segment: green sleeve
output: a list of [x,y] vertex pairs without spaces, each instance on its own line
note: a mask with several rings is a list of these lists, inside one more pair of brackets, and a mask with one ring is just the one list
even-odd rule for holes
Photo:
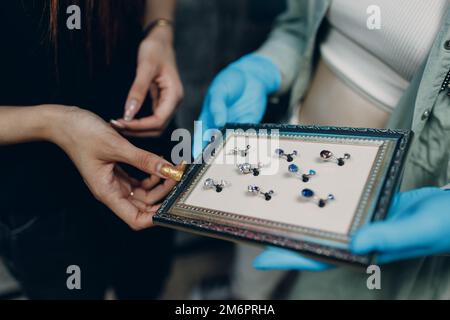
[[287,0],[287,10],[277,18],[273,29],[268,39],[256,53],[270,59],[278,68],[282,76],[282,84],[279,93],[283,93],[290,89],[301,71],[302,67],[311,63],[313,47],[318,27],[324,16],[329,4],[329,0]]

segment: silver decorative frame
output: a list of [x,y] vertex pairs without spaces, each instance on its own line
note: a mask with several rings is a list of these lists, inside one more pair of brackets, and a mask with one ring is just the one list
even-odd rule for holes
[[[403,165],[411,138],[411,131],[393,130],[304,126],[276,125],[228,125],[221,130],[224,135],[227,129],[232,129],[244,132],[249,129],[262,130],[277,130],[282,138],[295,139],[332,143],[376,144],[380,147],[353,220],[352,225],[347,235],[327,232],[230,213],[187,205],[185,202],[193,188],[201,179],[208,167],[208,164],[196,165],[191,165],[182,180],[163,203],[153,220],[159,224],[230,240],[257,242],[296,250],[327,260],[331,259],[340,262],[362,265],[370,264],[372,256],[357,256],[353,255],[345,249],[353,234],[360,226],[368,221],[383,219],[399,183]],[[315,241],[307,241],[308,237],[323,240],[322,244]]]

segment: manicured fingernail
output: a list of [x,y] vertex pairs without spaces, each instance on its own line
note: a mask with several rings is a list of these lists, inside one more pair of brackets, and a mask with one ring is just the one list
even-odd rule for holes
[[179,164],[178,164],[176,168],[184,172],[185,172],[185,171],[187,167],[187,162],[185,160],[181,160],[183,161]]
[[125,108],[124,119],[125,121],[129,121],[133,120],[133,119],[136,114],[137,109],[138,105],[138,101],[136,99],[132,99],[128,101]]
[[125,126],[121,123],[118,121],[111,119],[110,122],[111,125],[117,128],[121,129],[125,129]]
[[162,175],[167,178],[171,179],[178,182],[181,181],[184,171],[174,166],[165,164],[164,166],[163,164],[159,171],[161,175]]

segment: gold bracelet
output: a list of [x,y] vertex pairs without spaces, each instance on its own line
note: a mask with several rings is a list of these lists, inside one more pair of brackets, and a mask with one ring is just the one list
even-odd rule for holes
[[143,38],[147,37],[156,27],[171,27],[175,24],[171,20],[163,18],[159,18],[149,23],[149,25],[144,29],[143,34]]

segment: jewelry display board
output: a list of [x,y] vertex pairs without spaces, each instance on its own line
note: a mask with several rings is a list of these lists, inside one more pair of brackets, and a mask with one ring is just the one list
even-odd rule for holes
[[158,224],[230,240],[249,241],[291,249],[326,260],[363,265],[370,264],[373,256],[353,256],[348,249],[352,235],[365,223],[384,218],[399,182],[411,135],[410,131],[348,128],[278,125],[229,125],[221,131],[221,137],[204,150],[212,151],[213,156],[205,163],[191,165],[182,180],[163,203],[153,220]]

